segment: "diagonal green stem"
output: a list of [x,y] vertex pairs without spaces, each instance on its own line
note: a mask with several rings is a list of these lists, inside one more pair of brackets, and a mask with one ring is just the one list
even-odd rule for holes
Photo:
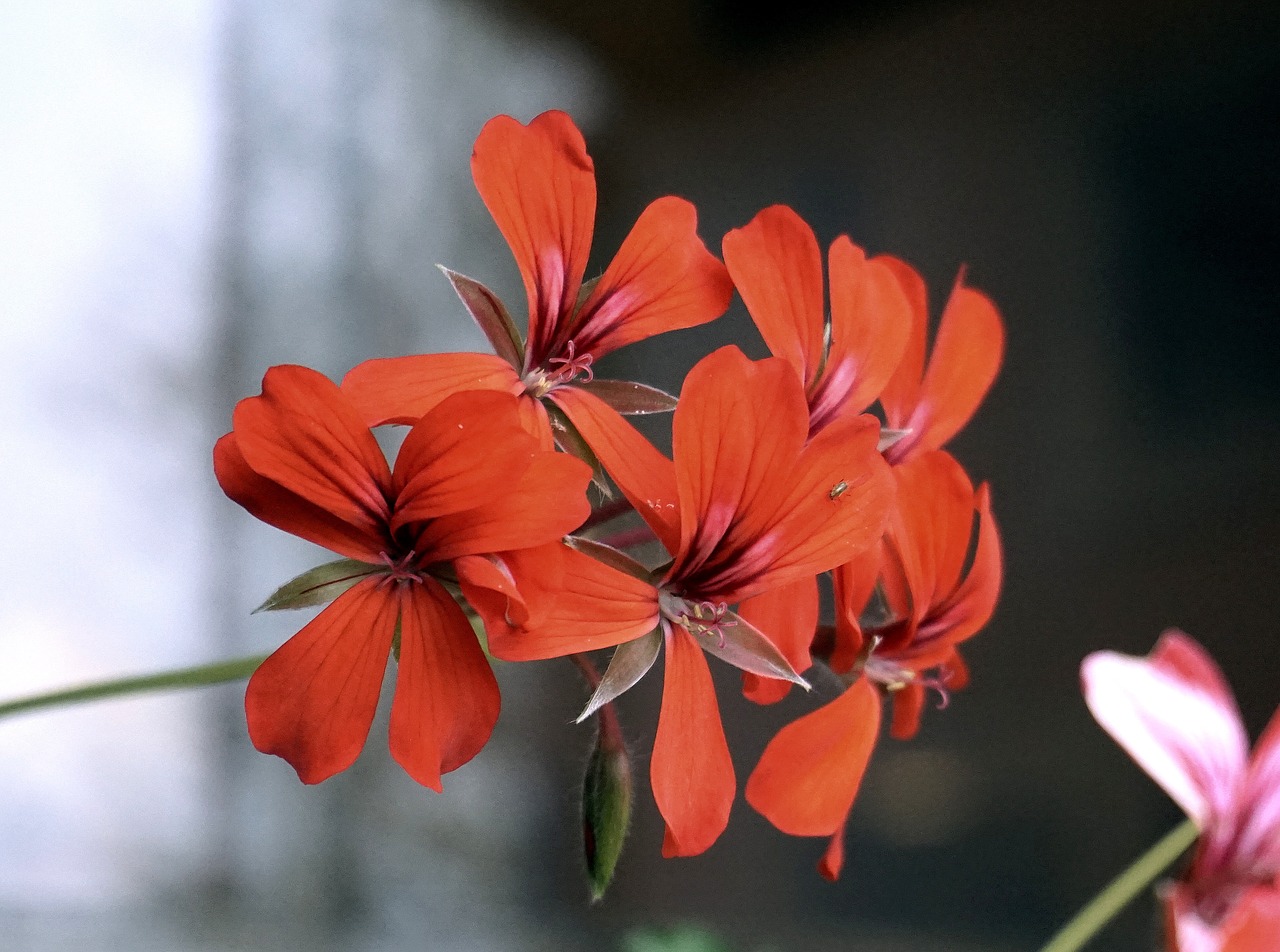
[[1197,826],[1190,820],[1186,820],[1162,838],[1091,900],[1042,948],[1039,952],[1075,952],[1083,947],[1099,932],[1132,900],[1159,877],[1195,840],[1199,833]]
[[265,659],[266,654],[246,657],[147,675],[101,681],[0,703],[0,718],[44,708],[79,703],[138,693],[184,688],[205,686],[248,678]]

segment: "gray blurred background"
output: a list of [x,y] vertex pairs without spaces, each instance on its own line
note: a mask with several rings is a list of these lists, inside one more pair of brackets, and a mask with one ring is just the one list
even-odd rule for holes
[[[795,206],[826,244],[838,234],[915,263],[928,278],[936,312],[959,264],[1002,308],[1010,345],[997,387],[953,449],[975,478],[991,480],[1008,571],[998,616],[969,652],[974,681],[910,743],[882,742],[852,818],[844,878],[829,886],[812,870],[823,844],[782,837],[739,801],[728,834],[702,858],[661,861],[661,826],[641,773],[634,834],[609,898],[590,909],[580,874],[576,789],[589,731],[571,726],[582,692],[567,663],[501,666],[505,712],[490,746],[434,796],[391,764],[381,723],[356,767],[314,789],[247,743],[238,686],[45,714],[0,726],[0,948],[30,950],[603,950],[636,926],[693,920],[721,932],[740,950],[1010,950],[1034,948],[1091,893],[1178,819],[1175,809],[1091,722],[1078,695],[1077,663],[1098,646],[1142,653],[1174,623],[1200,638],[1223,664],[1255,734],[1280,699],[1280,374],[1280,8],[1273,4],[797,0],[752,11],[727,0],[666,0],[625,6],[572,0],[137,0],[0,5],[0,488],[7,500],[0,543],[0,691],[6,697],[76,681],[274,648],[306,619],[247,615],[278,584],[324,555],[254,521],[220,496],[209,469],[209,448],[269,364],[303,362],[337,377],[365,357],[482,346],[434,263],[443,262],[522,302],[517,269],[469,182],[470,143],[488,116],[566,108],[583,127],[601,182],[596,270],[602,269],[646,202],[672,192],[695,201],[709,245],[774,201]],[[764,353],[739,303],[723,321],[624,350],[612,369],[672,389],[700,354],[725,341]],[[757,710],[735,695],[736,673],[715,672],[741,779],[777,727],[813,702]],[[624,726],[642,765],[653,742],[658,682],[653,677],[623,703]],[[1139,901],[1095,948],[1153,948],[1154,905]]]

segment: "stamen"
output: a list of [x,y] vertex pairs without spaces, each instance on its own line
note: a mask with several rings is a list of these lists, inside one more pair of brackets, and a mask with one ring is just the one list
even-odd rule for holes
[[397,581],[415,583],[423,583],[422,574],[412,565],[416,555],[416,550],[410,550],[406,555],[399,559],[394,559],[385,551],[379,553],[380,560],[388,567],[388,574],[379,582],[380,586]]
[[593,356],[590,352],[576,356],[574,340],[569,340],[564,348],[566,356],[551,358],[546,363],[553,367],[560,365],[552,374],[548,375],[547,380],[554,385],[567,384],[580,375],[584,375],[584,382],[591,382],[594,378],[594,372],[592,368]]
[[728,604],[724,602],[716,603],[709,601],[690,601],[664,592],[660,598],[660,610],[663,615],[696,636],[713,635],[718,639],[719,647],[723,648],[726,643],[725,630],[737,625],[737,621],[725,617],[729,610]]

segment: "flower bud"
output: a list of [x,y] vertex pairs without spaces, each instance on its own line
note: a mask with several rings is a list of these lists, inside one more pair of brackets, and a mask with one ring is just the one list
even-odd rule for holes
[[583,844],[592,901],[597,902],[602,898],[610,883],[628,831],[632,798],[632,770],[613,706],[607,704],[598,714],[599,726],[586,769],[583,785]]

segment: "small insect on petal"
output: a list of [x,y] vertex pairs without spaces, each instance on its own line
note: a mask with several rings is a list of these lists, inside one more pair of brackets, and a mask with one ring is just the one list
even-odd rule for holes
[[829,498],[836,501],[848,488],[848,483],[842,480],[835,485],[829,492]]

